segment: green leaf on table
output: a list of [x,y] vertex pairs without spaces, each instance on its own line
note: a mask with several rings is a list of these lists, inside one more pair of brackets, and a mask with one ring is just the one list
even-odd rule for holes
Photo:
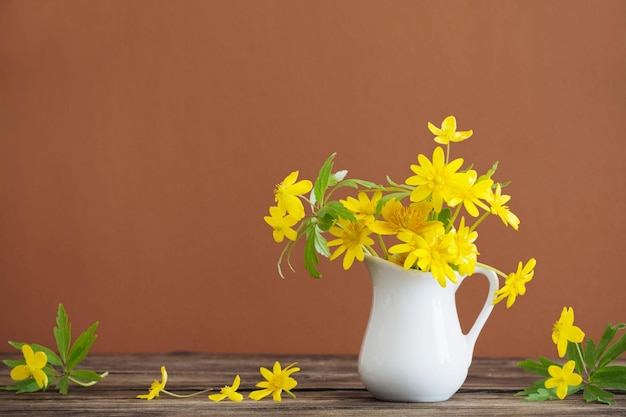
[[595,371],[590,378],[590,382],[601,387],[611,389],[626,390],[626,366],[606,366]]
[[596,360],[596,348],[595,343],[592,338],[588,338],[586,346],[584,350],[584,361],[586,365],[589,370],[593,370],[595,368]]
[[63,375],[58,381],[56,386],[60,393],[60,394],[65,395],[68,393],[69,385],[69,379],[68,375]]
[[85,386],[90,386],[103,379],[102,378],[108,374],[107,373],[103,374],[99,374],[93,371],[87,370],[75,370],[70,373],[70,379],[80,385]]
[[528,396],[533,394],[537,394],[540,389],[545,389],[545,385],[544,384],[547,379],[548,378],[543,379],[535,382],[529,387],[525,389],[514,394],[516,396]]
[[517,363],[518,366],[527,371],[541,376],[546,376],[546,377],[550,376],[548,371],[548,367],[552,365],[558,365],[557,363],[550,361],[543,357],[539,357],[540,362],[529,359]]
[[62,362],[58,355],[55,352],[48,348],[44,346],[37,344],[32,344],[31,346],[34,352],[40,351],[45,353],[47,357],[49,363],[53,365],[62,366]]
[[584,389],[583,396],[586,402],[592,402],[596,401],[602,403],[611,405],[616,403],[613,399],[615,395],[610,392],[606,391],[592,384],[588,384]]
[[64,362],[66,362],[69,350],[71,339],[71,325],[68,320],[68,316],[62,304],[59,304],[56,322],[57,326],[53,330],[60,358]]
[[606,349],[605,353],[600,357],[599,362],[599,367],[601,368],[607,365],[616,359],[626,351],[626,334],[621,336],[616,342]]
[[0,389],[8,391],[16,391],[17,394],[24,393],[30,393],[40,391],[40,389],[33,377],[24,380],[20,381],[13,385],[6,386],[0,387]]
[[85,331],[86,332],[81,333],[72,346],[68,355],[66,371],[70,371],[86,357],[92,345],[95,341],[97,337],[95,332],[100,322],[96,322]]
[[536,392],[528,395],[524,400],[527,401],[542,401],[549,400],[557,398],[552,391],[545,388],[539,388]]
[[626,324],[622,323],[615,326],[608,324],[597,346],[596,353],[596,362],[598,362],[604,353],[609,344],[613,341],[618,331],[625,328]]
[[[33,350],[33,352],[37,352],[41,351],[45,353],[47,357],[48,363],[55,365],[61,366],[62,362],[56,353],[50,349],[44,346],[37,344],[29,344]],[[8,341],[8,343],[17,350],[21,351],[23,345],[25,345],[28,343]]]
[[21,359],[23,360],[3,360],[3,363],[7,366],[11,368],[13,368],[20,365],[25,365],[25,360]]

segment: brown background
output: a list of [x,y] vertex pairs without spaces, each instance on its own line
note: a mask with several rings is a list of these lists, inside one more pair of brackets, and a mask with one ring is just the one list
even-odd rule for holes
[[[327,155],[338,151],[336,168],[349,169],[351,176],[382,182],[387,174],[401,182],[419,153],[431,154],[434,144],[425,124],[455,114],[462,129],[474,129],[475,137],[452,150],[483,171],[499,159],[498,180],[512,180],[510,207],[522,220],[519,232],[503,227],[498,218],[490,218],[480,230],[481,260],[510,273],[520,260],[537,257],[536,277],[513,309],[498,305],[477,343],[476,355],[555,355],[550,329],[565,304],[575,307],[577,324],[596,338],[607,323],[626,321],[623,272],[626,201],[623,136],[626,105],[626,2],[622,1],[111,1],[5,1],[0,1],[0,342],[0,350],[11,351],[5,340],[53,344],[52,331],[57,303],[65,303],[76,334],[97,319],[102,323],[94,350],[101,352],[201,350],[211,352],[358,353],[369,310],[371,288],[362,263],[345,273],[338,262],[322,262],[323,280],[309,279],[299,257],[293,261],[298,271],[281,281],[274,266],[280,250],[263,218],[273,201],[272,188],[295,168],[311,180]],[[483,299],[486,285],[479,279],[462,287],[459,304],[466,328]]]

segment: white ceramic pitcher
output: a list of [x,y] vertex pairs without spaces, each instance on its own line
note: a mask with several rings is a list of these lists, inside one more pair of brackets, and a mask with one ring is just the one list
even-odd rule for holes
[[497,275],[492,271],[477,266],[474,272],[485,276],[489,281],[489,291],[483,307],[474,324],[467,334],[463,334],[458,318],[455,297],[455,293],[465,277],[459,276],[457,285],[449,281],[444,289],[431,274],[415,270],[406,270],[400,266],[379,258],[366,255],[365,262],[370,274],[373,285],[373,298],[370,316],[359,356],[359,374],[364,386],[379,400],[413,402],[431,402],[448,400],[464,383],[472,359],[475,342],[493,308],[492,303],[499,286]]

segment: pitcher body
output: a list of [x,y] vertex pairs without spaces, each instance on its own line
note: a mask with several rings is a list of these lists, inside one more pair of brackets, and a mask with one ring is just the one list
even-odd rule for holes
[[405,270],[400,266],[378,258],[367,256],[365,261],[371,276],[373,287],[373,296],[370,316],[359,357],[359,373],[364,386],[378,399],[392,401],[424,402],[443,401],[451,397],[464,383],[471,362],[476,338],[491,311],[493,295],[498,287],[497,276],[491,271],[479,271],[490,280],[490,294],[475,324],[467,335],[462,332],[457,314],[455,292],[465,277],[459,277],[456,284],[448,282],[444,289],[431,274],[414,270]]

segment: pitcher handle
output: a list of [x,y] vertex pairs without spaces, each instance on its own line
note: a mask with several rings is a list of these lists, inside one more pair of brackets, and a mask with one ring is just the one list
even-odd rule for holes
[[496,296],[495,294],[499,288],[499,281],[495,272],[480,266],[475,266],[475,272],[484,276],[489,280],[489,293],[481,311],[470,330],[466,336],[469,348],[473,351],[478,336],[491,313],[494,307],[493,302]]

